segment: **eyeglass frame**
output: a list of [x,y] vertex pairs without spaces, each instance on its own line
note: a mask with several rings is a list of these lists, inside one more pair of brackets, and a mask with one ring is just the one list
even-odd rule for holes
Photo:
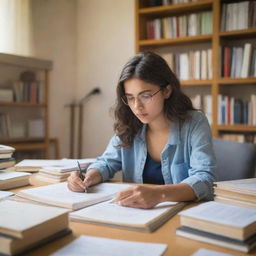
[[[152,102],[152,100],[153,96],[154,96],[163,89],[161,87],[159,90],[153,93],[152,94],[148,93],[151,97],[149,102],[147,103],[143,103],[139,98],[139,101],[143,104],[148,104]],[[132,97],[134,98],[134,102],[131,104],[130,104],[124,100],[126,99],[122,98],[124,97],[122,95],[121,99],[125,105],[130,106],[132,105],[132,107],[135,103],[136,98],[138,98],[138,96],[143,94],[143,93],[141,94],[140,94],[136,97]],[[143,92],[145,93],[147,92]]]

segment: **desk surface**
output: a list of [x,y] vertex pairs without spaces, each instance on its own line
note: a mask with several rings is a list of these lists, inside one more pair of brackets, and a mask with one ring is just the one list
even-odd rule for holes
[[[151,233],[141,232],[122,229],[101,225],[82,223],[70,222],[70,228],[72,229],[73,233],[36,249],[35,249],[25,255],[32,256],[38,255],[43,256],[49,255],[62,247],[66,245],[80,235],[87,235],[108,238],[128,240],[131,241],[144,242],[163,243],[168,244],[168,249],[164,255],[179,256],[187,256],[191,255],[196,252],[200,248],[204,248],[214,250],[220,252],[232,254],[237,256],[241,256],[250,255],[256,256],[256,249],[252,250],[250,254],[241,253],[237,251],[224,248],[180,237],[175,235],[175,230],[179,225],[179,217],[177,214],[173,217],[157,230]],[[16,192],[19,190],[24,189],[24,187],[20,188],[11,190],[11,191]],[[192,206],[188,205],[187,208]]]

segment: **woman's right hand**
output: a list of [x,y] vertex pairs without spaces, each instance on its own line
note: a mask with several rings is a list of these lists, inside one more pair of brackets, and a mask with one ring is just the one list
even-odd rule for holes
[[95,169],[90,169],[84,176],[84,177],[83,181],[80,177],[80,173],[77,171],[75,171],[71,172],[71,173],[67,180],[68,182],[68,187],[71,191],[78,192],[86,192],[88,187],[99,183],[102,182],[102,177],[99,171]]

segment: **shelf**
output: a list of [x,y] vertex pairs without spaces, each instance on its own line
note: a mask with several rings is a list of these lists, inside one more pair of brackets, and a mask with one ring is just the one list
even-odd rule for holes
[[247,125],[239,124],[237,125],[218,125],[217,128],[219,131],[230,131],[234,132],[232,131],[241,132],[256,132],[256,126]]
[[182,81],[182,79],[180,83],[182,87],[183,86],[190,87],[197,86],[211,86],[212,84],[212,80],[188,80],[184,81],[186,80]]
[[217,82],[221,85],[238,84],[256,84],[256,77],[252,77],[250,78],[223,78],[219,79],[219,82]]
[[27,102],[0,102],[0,106],[3,107],[46,107],[46,104],[34,104]]
[[139,46],[155,46],[172,45],[179,44],[196,43],[207,42],[211,42],[212,38],[212,34],[208,35],[202,35],[194,36],[180,37],[167,39],[149,40],[141,40],[138,42]]
[[24,143],[31,142],[43,142],[44,140],[44,138],[33,137],[29,138],[27,137],[23,137],[25,138],[1,138],[0,140],[0,144],[16,143],[22,143],[26,142]]
[[143,8],[139,9],[139,14],[145,16],[162,15],[173,14],[177,15],[179,13],[185,12],[190,11],[188,12],[195,11],[200,11],[208,9],[212,7],[213,1],[214,0],[207,0],[199,2],[183,3],[172,5],[167,5],[163,6],[151,7]]
[[7,144],[10,146],[14,147],[16,151],[23,151],[40,150],[45,150],[46,152],[47,148],[47,145],[49,144],[43,143],[27,143],[25,144]]
[[221,32],[219,33],[220,37],[224,39],[226,38],[228,39],[233,38],[237,38],[237,36],[242,37],[239,39],[250,37],[254,37],[256,34],[256,28],[248,28],[250,29],[242,30],[237,30]]

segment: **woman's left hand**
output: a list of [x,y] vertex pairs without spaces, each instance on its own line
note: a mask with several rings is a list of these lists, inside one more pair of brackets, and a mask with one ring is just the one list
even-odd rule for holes
[[152,208],[156,205],[161,202],[161,196],[158,190],[159,186],[152,186],[138,185],[134,185],[125,190],[121,191],[117,196],[115,201],[120,205],[125,206],[137,208],[142,208],[146,209],[148,208]]

